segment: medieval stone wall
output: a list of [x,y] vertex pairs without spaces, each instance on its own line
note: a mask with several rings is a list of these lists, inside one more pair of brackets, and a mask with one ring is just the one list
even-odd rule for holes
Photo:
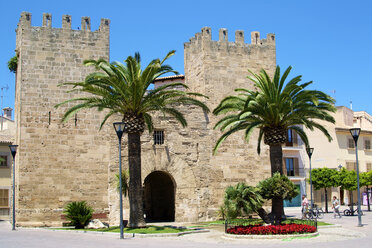
[[[99,30],[92,32],[90,28],[90,18],[82,17],[81,30],[71,30],[71,16],[63,16],[61,29],[51,27],[51,14],[44,14],[42,27],[31,26],[31,13],[23,12],[17,30],[17,53],[19,57],[16,85],[15,117],[17,125],[16,143],[20,147],[16,158],[17,170],[17,223],[21,225],[60,225],[62,210],[67,202],[85,200],[99,213],[107,213],[110,224],[118,224],[118,193],[116,189],[115,176],[118,172],[118,142],[111,123],[120,120],[120,116],[110,119],[100,132],[99,125],[103,117],[102,113],[92,110],[80,112],[65,124],[61,124],[61,119],[67,107],[55,109],[55,104],[79,95],[79,93],[67,93],[68,87],[57,87],[58,83],[80,81],[93,69],[82,66],[82,62],[87,59],[109,58],[109,20],[102,18]],[[256,154],[257,136],[255,132],[248,144],[243,138],[243,133],[232,136],[223,143],[216,156],[212,155],[212,149],[221,133],[213,128],[218,118],[204,112],[196,107],[184,105],[178,107],[188,120],[188,126],[184,128],[172,118],[157,114],[153,117],[156,130],[164,130],[165,142],[161,145],[154,145],[153,136],[146,131],[141,138],[142,148],[142,182],[151,172],[158,171],[166,173],[174,183],[176,221],[192,221],[212,219],[216,217],[216,211],[222,202],[225,187],[240,182],[246,182],[253,185],[270,174],[268,150],[263,144],[261,156]],[[275,67],[275,36],[270,34],[264,39],[260,39],[258,31],[252,33],[251,44],[245,44],[243,31],[237,31],[235,42],[228,42],[227,29],[220,30],[219,41],[212,41],[211,28],[205,28],[185,45],[185,80],[191,91],[202,93],[210,98],[205,101],[212,111],[225,96],[234,94],[233,89],[240,87],[252,88],[252,83],[246,78],[249,68],[257,73],[262,67],[272,73]],[[124,168],[128,167],[127,138],[124,134],[122,155]],[[124,216],[128,219],[128,199],[124,198]]]
[[79,93],[66,93],[67,87],[58,87],[59,83],[81,81],[93,69],[83,66],[84,59],[96,59],[100,58],[109,59],[109,19],[102,19],[99,30],[92,32],[90,28],[90,21],[89,17],[83,17],[81,30],[71,30],[71,16],[65,15],[62,21],[62,28],[52,28],[52,16],[48,14],[43,14],[43,25],[39,27],[31,26],[31,13],[23,12],[17,28],[17,45],[16,50],[19,60],[17,75],[15,108],[17,125],[16,142],[19,146],[17,157],[17,223],[21,225],[60,225],[62,210],[66,203],[72,201],[87,200],[97,212],[108,212],[107,188],[109,155],[108,132],[105,127],[103,131],[98,131],[102,114],[95,111],[80,112],[63,125],[61,119],[68,106],[54,109],[56,104],[79,95]]

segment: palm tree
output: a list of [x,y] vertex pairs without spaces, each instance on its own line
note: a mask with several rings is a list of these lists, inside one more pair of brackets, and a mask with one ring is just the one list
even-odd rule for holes
[[239,183],[234,186],[230,186],[226,188],[225,193],[224,205],[223,207],[228,218],[234,218],[243,216],[243,214],[249,214],[253,212],[257,213],[265,223],[270,223],[269,217],[266,212],[262,207],[264,200],[260,194],[258,189],[254,187],[247,185],[243,183]]
[[176,52],[171,50],[162,60],[158,59],[152,60],[144,70],[141,69],[140,57],[139,53],[135,53],[134,57],[130,56],[125,60],[125,64],[118,62],[114,62],[110,63],[102,59],[96,60],[88,60],[83,63],[88,66],[94,66],[104,72],[99,71],[89,74],[83,82],[64,83],[61,85],[66,85],[73,86],[73,91],[90,93],[90,96],[84,96],[68,100],[56,105],[56,107],[72,102],[77,102],[77,104],[66,111],[63,117],[63,121],[66,121],[78,111],[84,109],[96,108],[100,111],[107,109],[108,111],[101,124],[101,128],[110,117],[116,114],[122,115],[122,121],[126,124],[124,129],[128,134],[128,141],[129,181],[130,227],[140,227],[145,226],[143,208],[141,170],[141,145],[140,138],[146,127],[151,133],[153,129],[152,113],[159,112],[174,117],[182,126],[186,126],[187,122],[182,113],[177,110],[176,105],[181,104],[195,105],[200,107],[207,112],[209,111],[208,107],[202,102],[194,98],[204,95],[178,90],[174,87],[179,87],[188,88],[184,83],[174,83],[162,86],[152,90],[147,89],[153,83],[155,79],[167,73],[171,73],[178,74],[170,66],[163,63]]
[[[257,152],[260,154],[260,144],[263,136],[264,143],[270,147],[270,154],[271,170],[272,176],[276,171],[283,175],[282,164],[282,144],[286,142],[286,135],[289,128],[297,132],[308,148],[308,139],[306,134],[300,126],[303,126],[311,130],[318,129],[331,141],[332,139],[327,130],[315,120],[321,120],[334,123],[335,121],[330,112],[335,112],[334,99],[321,91],[304,89],[313,83],[311,82],[300,84],[301,76],[297,76],[285,84],[288,75],[292,67],[288,67],[282,76],[280,74],[280,69],[277,65],[273,79],[269,77],[266,71],[262,69],[258,75],[250,71],[251,75],[247,77],[252,81],[256,90],[242,89],[234,90],[239,93],[237,96],[229,96],[223,99],[219,105],[212,111],[216,115],[229,113],[215,124],[215,129],[219,129],[224,133],[218,140],[214,148],[214,154],[225,139],[232,134],[241,130],[245,130],[245,138],[247,142],[254,129],[259,129]],[[272,213],[276,222],[280,222],[283,211],[283,198],[275,198],[272,202]]]

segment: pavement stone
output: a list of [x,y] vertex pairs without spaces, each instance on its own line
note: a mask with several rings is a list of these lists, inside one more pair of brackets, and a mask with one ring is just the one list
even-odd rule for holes
[[[278,240],[241,240],[224,239],[222,229],[211,229],[210,232],[190,234],[176,237],[154,237],[144,238],[132,237],[132,235],[126,235],[124,240],[119,240],[119,234],[113,233],[102,233],[86,232],[86,233],[66,231],[25,228],[19,228],[15,231],[11,231],[11,225],[5,221],[0,221],[0,248],[26,247],[27,248],[41,248],[45,247],[62,248],[68,247],[75,248],[88,247],[107,248],[124,247],[126,248],[137,247],[205,247],[209,248],[226,247],[299,247],[304,248],[325,247],[329,248],[352,247],[372,247],[372,212],[368,212],[364,211],[362,218],[363,227],[357,227],[357,216],[348,217],[344,216],[340,219],[333,219],[333,213],[325,214],[323,221],[338,225],[330,227],[318,228],[319,236],[310,238],[290,238]],[[301,210],[298,208],[285,208],[286,215],[297,217],[301,217]],[[168,224],[183,226],[191,223],[170,223]]]

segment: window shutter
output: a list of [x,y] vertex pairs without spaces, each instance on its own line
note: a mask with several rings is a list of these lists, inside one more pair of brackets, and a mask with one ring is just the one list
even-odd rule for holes
[[283,175],[287,175],[286,162],[286,160],[287,159],[283,158],[283,167],[282,165],[283,169]]
[[293,142],[294,146],[298,146],[298,137],[296,136],[298,136],[296,132],[293,130],[292,129],[292,134]]
[[294,166],[294,174],[295,176],[299,176],[299,162],[298,158],[293,158]]

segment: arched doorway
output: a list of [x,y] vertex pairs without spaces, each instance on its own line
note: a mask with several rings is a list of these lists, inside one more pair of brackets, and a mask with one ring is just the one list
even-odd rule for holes
[[169,174],[161,171],[154,171],[148,175],[145,179],[144,184],[144,208],[146,216],[146,221],[150,222],[163,221],[174,221],[175,217],[175,186],[171,177]]

